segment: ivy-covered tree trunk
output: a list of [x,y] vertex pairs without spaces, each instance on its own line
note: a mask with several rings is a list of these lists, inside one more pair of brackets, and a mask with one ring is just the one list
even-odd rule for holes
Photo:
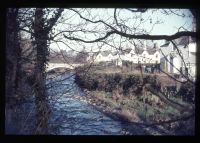
[[48,20],[44,18],[44,13],[45,15],[44,9],[40,8],[36,8],[35,13],[35,20],[33,24],[34,35],[35,41],[35,47],[37,55],[36,60],[36,66],[34,74],[34,82],[35,98],[35,102],[37,110],[37,123],[36,134],[47,134],[48,132],[48,118],[50,109],[48,105],[46,91],[45,87],[46,75],[45,70],[47,62],[47,58],[49,54],[48,49],[48,45],[47,41],[49,40],[49,36],[48,36],[51,32],[53,26],[54,26],[64,9],[60,8],[55,12],[54,13],[53,17],[49,19]]
[[44,13],[43,9],[39,8],[37,8],[35,12],[34,32],[35,33],[34,38],[35,36],[35,46],[37,54],[36,61],[36,67],[34,75],[35,79],[35,84],[34,88],[35,92],[35,102],[37,110],[37,123],[36,134],[47,134],[48,132],[48,120],[49,108],[48,106],[46,93],[45,86],[45,78],[46,80],[45,68],[47,61],[47,57],[48,45],[47,47],[48,32],[46,32],[44,25],[44,20],[43,15],[44,17]]

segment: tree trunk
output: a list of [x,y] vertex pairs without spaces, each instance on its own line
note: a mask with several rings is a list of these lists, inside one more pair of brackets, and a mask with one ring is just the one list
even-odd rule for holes
[[[6,128],[6,133],[15,133],[18,131],[19,127],[16,126],[18,125],[13,126],[13,116],[15,116],[14,110],[16,109],[17,101],[18,100],[21,98],[17,96],[17,91],[19,79],[20,71],[20,61],[21,53],[19,41],[19,22],[17,16],[18,18],[18,9],[16,8],[9,8],[7,9],[6,22],[6,101],[5,114],[6,124],[5,122]],[[14,130],[14,128],[16,129],[18,130]]]
[[36,65],[35,74],[34,72],[35,78],[35,87],[34,85],[35,91],[35,102],[37,110],[37,123],[36,134],[47,134],[48,132],[48,119],[49,109],[47,101],[46,93],[45,88],[45,78],[46,80],[45,68],[47,60],[46,57],[47,57],[47,53],[46,53],[48,49],[47,42],[48,34],[45,30],[44,25],[44,20],[43,16],[44,14],[43,9],[39,8],[37,8],[35,14],[35,23],[34,27],[35,39],[35,43],[37,54]]
[[[49,106],[48,105],[46,92],[45,87],[46,75],[45,70],[47,62],[47,56],[49,55],[48,50],[48,46],[47,41],[49,38],[48,36],[53,26],[54,26],[61,14],[64,10],[63,8],[58,9],[53,18],[50,18],[49,20],[45,19],[44,18],[44,9],[40,8],[36,8],[35,15],[35,20],[33,25],[35,42],[35,46],[37,54],[36,62],[36,66],[34,74],[35,82],[35,87],[34,85],[35,93],[35,102],[37,110],[37,120],[38,118],[37,125],[36,134],[47,134],[48,132],[48,118],[50,110]],[[46,20],[47,24],[45,26],[45,20]]]
[[6,103],[12,102],[15,99],[13,99],[16,94],[16,89],[18,84],[17,79],[19,75],[19,60],[20,54],[19,35],[19,24],[17,20],[18,13],[18,9],[9,8],[8,10],[7,8],[7,18],[6,37],[6,99],[7,99]]

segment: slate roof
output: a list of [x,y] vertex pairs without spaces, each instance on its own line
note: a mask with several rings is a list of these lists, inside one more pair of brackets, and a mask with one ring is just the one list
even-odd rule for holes
[[[132,49],[130,48],[122,50],[119,51],[111,52],[111,50],[108,50],[100,52],[96,52],[95,55],[100,53],[101,55],[105,57],[109,55],[109,54],[113,54],[111,55],[114,56],[118,54],[123,55],[130,53]],[[148,55],[153,55],[157,50],[157,48],[147,47],[147,52],[150,54]],[[144,50],[145,49],[139,48],[135,48],[135,53],[138,54],[142,54]]]
[[118,54],[120,52],[116,51],[111,53],[113,57],[114,56]]
[[[178,45],[182,45],[185,46],[187,44],[191,43],[196,42],[196,38],[195,37],[183,36],[177,39],[173,40],[176,45],[177,43],[177,47]],[[159,47],[166,47],[171,43],[168,41],[166,41],[165,44],[164,44]]]
[[101,54],[103,56],[107,56],[112,52],[109,50],[105,50],[107,51],[102,51]]
[[[157,48],[152,47],[154,48],[148,47],[147,46],[147,50],[146,50],[149,55],[153,55],[157,50]],[[145,49],[139,48],[135,48],[135,53],[138,54],[142,54],[144,50]]]
[[133,49],[129,48],[127,49],[120,50],[120,54],[124,55],[130,53],[130,51]]
[[159,47],[168,47],[170,43],[169,41],[165,41],[167,42]]
[[[175,40],[175,42],[179,45],[185,45],[189,44],[189,37],[188,36],[184,36],[182,37],[181,37]],[[176,40],[177,40],[177,41],[176,42]]]
[[141,48],[136,48],[135,46],[135,53],[138,54],[142,54],[144,50]]
[[156,48],[152,48],[146,51],[150,54],[148,55],[152,55],[158,50]]

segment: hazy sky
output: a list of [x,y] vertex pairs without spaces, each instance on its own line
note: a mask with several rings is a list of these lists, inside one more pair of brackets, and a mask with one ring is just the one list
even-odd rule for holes
[[[157,35],[170,35],[174,34],[178,32],[178,28],[182,26],[183,28],[179,30],[181,31],[185,29],[189,31],[193,30],[192,29],[192,25],[193,17],[190,11],[186,9],[176,10],[172,10],[179,15],[172,14],[174,13],[168,15],[164,13],[163,9],[160,10],[152,9],[143,14],[139,13],[133,13],[127,10],[123,9],[117,9],[116,13],[118,18],[118,22],[121,22],[133,29],[136,26],[136,33],[143,29],[150,33],[148,34]],[[106,26],[103,24],[91,24],[82,19],[74,12],[70,10],[64,10],[62,22],[55,28],[57,31],[68,30],[73,30],[82,29],[98,31],[97,37],[103,37],[108,30],[106,30]],[[107,23],[113,26],[114,18],[114,9],[74,9],[76,10],[80,10],[81,15],[89,19],[96,20],[103,20]],[[78,51],[80,51],[84,47],[88,50],[93,50],[98,49],[102,46],[102,49],[110,49],[110,46],[106,45],[101,45],[102,43],[87,44],[80,42],[72,41],[64,39],[60,39],[66,42],[67,45],[61,43],[55,44],[51,44],[49,48],[59,49],[57,48],[69,50],[68,46]],[[93,33],[89,34],[78,32],[72,36],[79,37],[85,40],[92,40],[97,38]],[[108,39],[108,43],[112,45],[117,44],[114,46],[118,47],[121,36],[115,35],[112,40],[110,36]],[[125,37],[120,40],[124,41],[121,46],[127,46],[131,47],[130,43],[126,41]],[[130,34],[134,34],[132,29],[127,31]],[[185,15],[185,17],[177,16],[183,14]],[[154,41],[160,43],[161,45],[161,41]],[[154,25],[155,22],[159,22],[158,23]],[[66,32],[65,35],[70,34]],[[152,28],[153,25],[155,26]],[[58,38],[59,40],[59,35]]]

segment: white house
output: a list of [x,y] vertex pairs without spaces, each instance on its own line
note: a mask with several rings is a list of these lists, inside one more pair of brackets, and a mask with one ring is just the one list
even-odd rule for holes
[[89,56],[87,60],[89,61],[98,63],[99,62],[107,62],[111,61],[116,63],[115,64],[120,66],[122,65],[122,61],[127,61],[138,64],[139,62],[144,64],[148,64],[148,63],[152,64],[156,64],[160,63],[160,55],[159,48],[156,43],[155,45],[154,43],[154,47],[146,47],[146,44],[145,46],[142,50],[142,48],[137,48],[135,47],[131,49],[131,48],[126,49],[118,51],[113,52],[109,50],[96,53],[90,56]]
[[[179,52],[177,50],[175,46],[170,42],[165,42],[165,44],[161,46],[160,45],[161,59],[161,69],[169,73],[181,74],[182,73],[187,75],[191,78],[194,79],[196,75],[196,44],[195,39],[190,38],[192,37],[188,37],[184,36],[186,37],[182,37],[176,40],[174,40],[174,42],[178,48]],[[180,52],[180,56],[179,54]]]
[[112,61],[116,59],[117,59],[117,54],[113,54],[110,50],[106,50],[108,51],[97,52],[90,54],[88,58],[87,59],[88,62],[92,62],[96,63],[101,62],[107,62]]
[[103,51],[98,53],[95,59],[95,62],[105,62],[112,61],[113,57],[111,51],[107,50],[108,51]]
[[145,64],[151,63],[152,64],[160,63],[160,57],[159,48],[155,43],[154,47],[146,47],[146,46],[142,49],[143,48],[138,48],[130,49],[132,50],[128,53],[123,55],[123,60],[128,61],[130,61],[134,63],[138,63],[139,62]]

